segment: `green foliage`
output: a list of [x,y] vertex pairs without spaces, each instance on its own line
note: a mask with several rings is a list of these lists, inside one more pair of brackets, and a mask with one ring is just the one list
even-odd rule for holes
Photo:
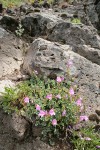
[[4,7],[14,7],[20,5],[22,3],[28,1],[26,0],[0,0],[0,3],[2,3]]
[[16,31],[15,32],[18,37],[21,37],[24,32],[24,28],[23,28],[21,23],[20,22],[19,26],[18,26]]
[[71,21],[71,23],[76,24],[81,24],[81,20],[78,18],[73,18]]
[[[100,137],[99,133],[95,132],[93,128],[91,127],[87,127],[89,128],[84,128],[80,130],[80,133],[79,131],[75,131],[73,132],[74,134],[74,140],[73,138],[72,142],[74,145],[75,149],[73,150],[97,150],[97,146],[100,146]],[[76,138],[77,137],[79,138]]]
[[[15,111],[23,115],[23,114],[32,120],[33,116],[35,116],[36,124],[36,126],[40,126],[44,129],[43,130],[42,134],[50,139],[51,137],[58,138],[63,134],[65,135],[65,133],[67,126],[72,125],[77,122],[77,113],[79,112],[79,108],[75,103],[75,101],[79,98],[76,94],[72,96],[69,93],[70,88],[72,87],[71,82],[66,83],[63,77],[59,78],[63,80],[60,83],[55,80],[45,79],[38,77],[34,72],[34,74],[33,78],[28,81],[23,82],[16,86],[15,89],[10,88],[6,88],[4,93],[3,94],[3,99],[1,102],[1,104],[4,110],[9,113]],[[29,97],[29,102],[25,102],[25,98],[28,99]],[[42,116],[41,115],[41,110],[43,114],[44,113],[46,114]],[[38,110],[38,105],[40,108],[40,110]],[[52,122],[56,120],[55,124]],[[50,96],[51,94],[51,98],[50,100]]]
[[[9,8],[19,6],[22,4],[27,2],[28,3],[33,3],[35,1],[33,0],[0,0],[0,3],[2,3],[4,7],[11,7]],[[52,3],[54,1],[52,0],[48,0],[49,3]],[[44,2],[42,1],[44,0],[39,0],[40,3]]]

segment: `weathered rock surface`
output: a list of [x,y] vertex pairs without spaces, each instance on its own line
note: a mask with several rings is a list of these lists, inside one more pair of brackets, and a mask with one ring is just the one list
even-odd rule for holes
[[2,78],[8,75],[12,75],[11,74],[20,70],[20,67],[23,61],[23,52],[20,48],[20,45],[19,40],[9,33],[4,30],[5,29],[0,28],[0,78]]
[[100,49],[100,38],[97,34],[95,30],[95,29],[90,26],[80,25],[76,25],[71,23],[65,22],[60,22],[62,23],[58,23],[53,29],[51,33],[52,34],[48,34],[48,39],[52,41],[64,42],[62,43],[67,44],[68,44],[72,46],[79,45],[79,44],[84,45],[91,45],[91,47]]
[[[69,58],[73,59],[74,65],[71,69],[71,74],[75,76],[77,76],[76,77],[75,81],[78,86],[79,84],[79,93],[86,99],[85,103],[86,103],[87,112],[88,114],[95,111],[95,108],[100,107],[100,91],[99,87],[100,77],[100,66],[95,64],[83,57],[78,54],[74,53],[69,45],[61,45],[57,43],[50,42],[40,38],[38,38],[33,42],[31,47],[27,54],[26,58],[25,58],[23,67],[26,72],[32,74],[33,71],[37,69],[38,70],[39,70],[44,74],[49,75],[50,73],[63,74],[66,70],[66,62],[67,62]],[[91,109],[88,109],[89,106],[91,106]]]
[[92,46],[82,45],[84,46],[81,45],[77,46],[77,45],[74,47],[75,51],[76,52],[82,56],[86,58],[92,62],[97,64],[100,65],[100,49],[92,48],[90,47]]
[[68,45],[61,45],[57,43],[55,43],[45,40],[41,38],[37,38],[39,39],[34,40],[30,49],[28,52],[24,61],[24,65],[23,66],[24,70],[29,73],[32,74],[34,68],[35,69],[39,69],[40,67],[40,70],[48,75],[53,71],[55,72],[55,69],[58,73],[62,73],[63,69],[66,69],[65,63],[66,61],[66,57],[64,60],[63,51],[64,50],[68,51],[66,50],[70,49],[71,51],[71,47]]
[[[9,150],[7,149],[12,150],[60,150],[60,147],[52,147],[45,143],[40,140],[40,138],[33,138],[34,134],[32,130],[31,129],[31,124],[22,117],[15,114],[11,115],[6,114],[5,112],[0,109],[0,150]],[[62,150],[67,150],[67,147],[64,148],[66,149],[62,148]]]
[[48,13],[47,11],[41,11],[41,13],[31,13],[23,18],[21,22],[22,22],[22,24],[26,31],[28,31],[28,34],[29,32],[31,36],[37,36],[46,35],[47,33],[47,24],[51,22],[55,23],[60,20],[62,20],[56,16],[56,15],[51,12]]
[[[75,80],[74,84],[77,84],[79,87],[78,93],[85,99],[85,105],[86,109],[84,113],[85,115],[94,114],[96,110],[100,110],[100,38],[97,33],[97,30],[91,25],[98,26],[98,30],[100,27],[100,2],[95,2],[92,0],[87,0],[85,4],[77,2],[75,6],[71,5],[64,9],[55,8],[54,10],[51,9],[47,10],[38,8],[34,9],[30,5],[28,6],[26,5],[20,8],[21,14],[20,18],[23,26],[27,34],[33,37],[45,36],[49,41],[39,38],[34,40],[24,59],[24,65],[23,62],[23,52],[21,48],[21,44],[19,40],[14,36],[3,29],[3,28],[7,29],[11,31],[15,31],[18,25],[19,19],[15,12],[15,16],[10,16],[11,14],[0,17],[0,24],[4,27],[0,29],[0,81],[0,92],[3,92],[5,86],[13,86],[15,85],[12,81],[8,80],[1,80],[4,79],[11,79],[16,80],[18,74],[18,79],[22,79],[19,72],[23,63],[23,69],[26,73],[31,74],[35,70],[44,75],[48,76],[54,74],[64,74],[66,70],[66,63],[69,58],[73,60],[74,64],[71,68],[71,74],[75,76]],[[31,123],[24,118],[16,114],[8,115],[1,110],[0,111],[0,150],[56,150],[63,149],[65,148],[54,147],[49,146],[36,137],[40,135],[41,130],[36,129]],[[82,24],[72,23],[72,19],[76,17],[81,21]],[[64,44],[62,45],[58,43]],[[65,150],[67,150],[66,146]]]

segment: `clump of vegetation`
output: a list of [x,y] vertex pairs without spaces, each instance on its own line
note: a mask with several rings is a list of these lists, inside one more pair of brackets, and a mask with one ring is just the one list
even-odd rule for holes
[[16,31],[15,32],[18,37],[21,37],[24,32],[24,29],[21,23],[19,23],[19,26],[18,26]]
[[[4,7],[12,7],[19,6],[24,3],[33,3],[35,1],[33,0],[0,0],[0,3],[2,3]],[[42,4],[43,0],[38,0],[40,4],[41,2]],[[53,2],[53,0],[48,0],[49,3]]]
[[100,136],[98,132],[95,132],[94,128],[93,127],[90,127],[86,128],[82,128],[79,133],[79,131],[73,131],[74,137],[72,141],[73,145],[74,143],[75,150],[95,150],[100,149]]
[[[55,79],[57,80],[46,79],[46,81],[42,78],[38,77],[38,72],[34,70],[33,78],[18,85],[14,89],[12,88],[7,88],[5,89],[5,93],[3,93],[3,101],[1,101],[1,104],[3,108],[6,112],[10,113],[15,111],[21,114],[26,116],[32,120],[33,116],[35,117],[35,125],[38,126],[42,126],[43,130],[43,135],[50,137],[48,138],[54,137],[58,138],[63,134],[61,133],[65,133],[67,126],[75,124],[79,119],[78,115],[81,110],[82,108],[83,110],[82,98],[81,98],[77,95],[75,91],[75,87],[72,86],[72,82],[70,81],[66,81],[64,77],[63,76],[59,76]],[[72,61],[69,61],[69,65],[68,67],[72,65]]]
[[24,116],[29,118],[35,125],[35,126],[43,128],[42,129],[42,138],[53,144],[54,141],[58,139],[66,139],[67,133],[66,135],[67,130],[70,127],[72,131],[72,145],[74,145],[75,150],[96,150],[97,147],[99,147],[99,135],[89,128],[88,129],[86,128],[82,129],[78,132],[73,130],[73,126],[83,121],[88,121],[88,117],[85,115],[81,114],[84,109],[83,100],[77,93],[77,87],[73,85],[72,78],[70,75],[70,69],[73,65],[73,64],[72,60],[69,60],[67,64],[67,76],[68,78],[68,75],[70,80],[65,80],[67,79],[63,76],[57,76],[56,80],[52,79],[46,79],[41,76],[39,76],[38,72],[34,69],[33,76],[30,80],[28,80],[23,82],[18,85],[14,88],[5,88],[5,92],[3,93],[2,94],[2,101],[0,101],[1,105],[5,112],[10,113],[16,112],[17,113]]
[[73,18],[71,21],[71,23],[76,24],[81,24],[81,20],[78,18]]

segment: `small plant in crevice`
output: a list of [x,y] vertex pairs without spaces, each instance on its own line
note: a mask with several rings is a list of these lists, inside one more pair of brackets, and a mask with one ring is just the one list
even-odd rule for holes
[[21,37],[23,35],[24,31],[24,29],[21,23],[19,23],[19,26],[18,26],[16,31],[15,32],[18,37]]
[[83,128],[79,131],[73,131],[73,135],[72,142],[74,145],[74,150],[95,150],[100,149],[100,136],[99,132],[96,132],[93,127],[85,127],[87,128]]
[[66,138],[66,129],[70,126],[72,127],[73,125],[78,123],[79,121],[88,120],[88,117],[84,115],[81,115],[81,113],[84,109],[83,101],[81,97],[77,94],[77,90],[76,86],[73,85],[72,78],[70,75],[70,68],[73,64],[73,63],[70,59],[67,64],[67,76],[68,78],[68,75],[70,80],[66,80],[64,76],[56,76],[58,77],[54,80],[48,79],[45,80],[42,76],[40,77],[38,76],[38,72],[35,70],[33,73],[33,77],[29,80],[23,82],[18,85],[14,88],[6,88],[4,93],[2,95],[2,101],[0,102],[2,107],[5,111],[9,113],[17,111],[16,112],[27,117],[33,122],[35,122],[35,126],[42,127],[42,137],[50,142],[54,142],[55,139],[64,138]]
[[71,23],[76,24],[81,24],[81,20],[78,18],[73,18],[71,21]]

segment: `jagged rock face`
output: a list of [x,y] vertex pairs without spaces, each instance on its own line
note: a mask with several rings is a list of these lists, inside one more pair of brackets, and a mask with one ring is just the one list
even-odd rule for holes
[[52,34],[48,34],[48,38],[49,40],[62,42],[73,46],[81,44],[79,45],[92,45],[90,46],[96,48],[100,49],[100,38],[97,34],[93,27],[89,26],[81,25],[77,25],[66,22],[60,22],[62,23],[58,23],[53,29],[51,33]]
[[[30,7],[24,6],[26,7],[24,11],[27,14],[23,14],[20,18],[26,33],[31,36],[38,37],[44,35],[49,41],[39,38],[34,40],[24,59],[24,65],[23,62],[23,53],[22,53],[20,43],[17,38],[1,28],[0,29],[0,81],[0,92],[4,91],[4,86],[15,86],[15,84],[9,80],[2,80],[3,77],[9,78],[8,75],[12,78],[13,73],[16,76],[18,72],[22,69],[21,66],[23,63],[23,71],[31,75],[34,70],[36,70],[40,73],[47,76],[52,74],[61,75],[65,73],[66,69],[66,65],[68,58],[72,59],[74,64],[71,68],[71,75],[75,76],[75,80],[74,84],[76,84],[80,87],[78,91],[82,98],[86,99],[85,102],[86,109],[85,114],[95,113],[95,110],[100,110],[100,38],[97,33],[96,29],[92,26],[91,21],[93,25],[98,24],[99,28],[100,18],[100,2],[96,2],[94,6],[94,0],[87,0],[87,8],[85,12],[82,2],[78,5],[74,6],[70,6],[62,11],[58,7],[56,12],[51,9],[47,10],[42,9],[34,10],[29,11]],[[7,115],[0,109],[0,150],[41,150],[58,150],[62,148],[57,148],[51,147],[47,144],[43,143],[40,139],[33,139],[34,136],[39,136],[36,128],[22,117],[15,114],[11,116]],[[15,17],[7,16],[3,16],[0,22],[4,28],[15,31],[18,25],[18,21]],[[74,24],[71,22],[76,12],[78,16],[83,24]],[[87,12],[88,16],[85,16]]]
[[[100,66],[95,64],[83,57],[78,54],[74,53],[69,45],[62,45],[44,40],[45,39],[38,38],[33,42],[31,47],[27,54],[27,55],[24,61],[24,65],[23,67],[26,72],[32,74],[33,71],[37,69],[41,69],[39,70],[46,75],[47,75],[53,72],[53,73],[58,74],[63,74],[66,70],[66,63],[69,58],[73,59],[74,65],[71,70],[71,74],[75,76],[76,77],[75,81],[78,86],[79,84],[79,93],[81,93],[82,97],[86,98],[85,105],[86,103],[86,113],[89,114],[95,110],[95,108],[100,107],[100,93],[99,89],[100,71]],[[90,105],[91,109],[87,109]]]
[[8,75],[12,75],[11,74],[15,72],[13,71],[19,71],[20,69],[20,65],[22,64],[23,60],[23,53],[21,49],[20,50],[20,45],[18,39],[16,38],[12,35],[4,30],[5,29],[0,28],[0,78],[2,78]]
[[46,12],[36,13],[34,13],[36,14],[32,13],[28,15],[24,18],[23,18],[21,22],[22,22],[22,24],[26,31],[28,31],[28,33],[32,36],[36,36],[47,35],[47,27],[48,23],[52,22],[55,23],[59,20],[62,20],[58,18],[56,18],[58,17],[50,12],[49,14],[46,10]]

